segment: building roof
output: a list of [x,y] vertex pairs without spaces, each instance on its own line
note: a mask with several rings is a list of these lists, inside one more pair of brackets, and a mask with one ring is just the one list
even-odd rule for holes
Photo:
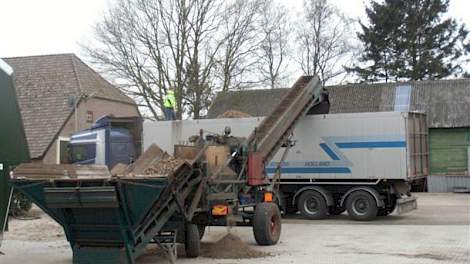
[[[408,85],[412,87],[411,94],[410,111],[426,112],[428,117],[428,126],[437,128],[470,127],[470,106],[470,79],[456,79],[454,80],[422,81],[417,81],[402,83],[353,84],[327,87],[331,106],[330,113],[344,113],[390,111],[394,111],[395,95],[396,86]],[[269,114],[289,89],[232,91],[218,94],[208,113],[208,118],[215,118],[229,110],[234,110],[244,112],[253,116],[263,116]]]
[[4,59],[14,70],[14,74],[16,90],[30,152],[32,158],[41,158],[72,113],[71,100],[82,95],[91,95],[95,98],[115,101],[135,105],[135,102],[103,78],[88,66],[74,54],[59,54],[51,55],[6,58]]

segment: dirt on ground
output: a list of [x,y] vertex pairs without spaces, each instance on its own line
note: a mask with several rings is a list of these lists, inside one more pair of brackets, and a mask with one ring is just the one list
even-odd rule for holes
[[268,253],[256,250],[252,248],[246,243],[242,241],[239,237],[229,233],[218,241],[214,242],[201,242],[201,256],[209,258],[220,259],[234,259],[257,258],[271,256]]
[[9,230],[5,234],[5,240],[31,241],[53,241],[65,239],[65,235],[62,227],[51,218],[42,212],[43,211],[34,205],[33,208],[25,215],[18,217],[11,217],[9,223]]

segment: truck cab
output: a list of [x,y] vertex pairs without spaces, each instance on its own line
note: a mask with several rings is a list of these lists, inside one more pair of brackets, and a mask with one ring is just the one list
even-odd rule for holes
[[106,165],[111,169],[115,165],[119,163],[127,164],[131,163],[140,156],[142,145],[142,121],[140,117],[122,117],[104,116],[96,121],[91,128],[75,133],[71,136],[68,148],[69,152],[69,163],[85,165],[87,164]]

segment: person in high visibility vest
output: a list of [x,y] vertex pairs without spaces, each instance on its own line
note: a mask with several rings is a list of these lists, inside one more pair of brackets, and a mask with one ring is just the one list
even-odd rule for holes
[[168,120],[176,120],[175,107],[176,103],[175,96],[173,88],[169,88],[167,91],[167,92],[164,97],[164,111],[165,119]]

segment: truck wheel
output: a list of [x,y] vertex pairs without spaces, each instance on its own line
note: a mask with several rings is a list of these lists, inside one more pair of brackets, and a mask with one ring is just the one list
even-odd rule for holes
[[377,216],[378,210],[376,202],[373,196],[368,193],[369,192],[363,191],[356,191],[349,195],[346,202],[346,205],[349,216],[354,220],[361,221],[368,221],[373,220]]
[[254,214],[253,223],[253,231],[255,239],[259,245],[273,245],[277,243],[280,237],[281,231],[281,218],[279,209],[277,205],[273,203],[261,203],[256,206]]
[[317,192],[313,191],[304,191],[298,199],[297,206],[302,215],[307,219],[316,220],[322,219],[326,217],[328,212],[328,208],[325,200],[323,196]]
[[195,258],[199,256],[200,252],[200,242],[198,226],[194,224],[187,224],[186,228],[185,237],[185,247],[186,257],[191,258]]

